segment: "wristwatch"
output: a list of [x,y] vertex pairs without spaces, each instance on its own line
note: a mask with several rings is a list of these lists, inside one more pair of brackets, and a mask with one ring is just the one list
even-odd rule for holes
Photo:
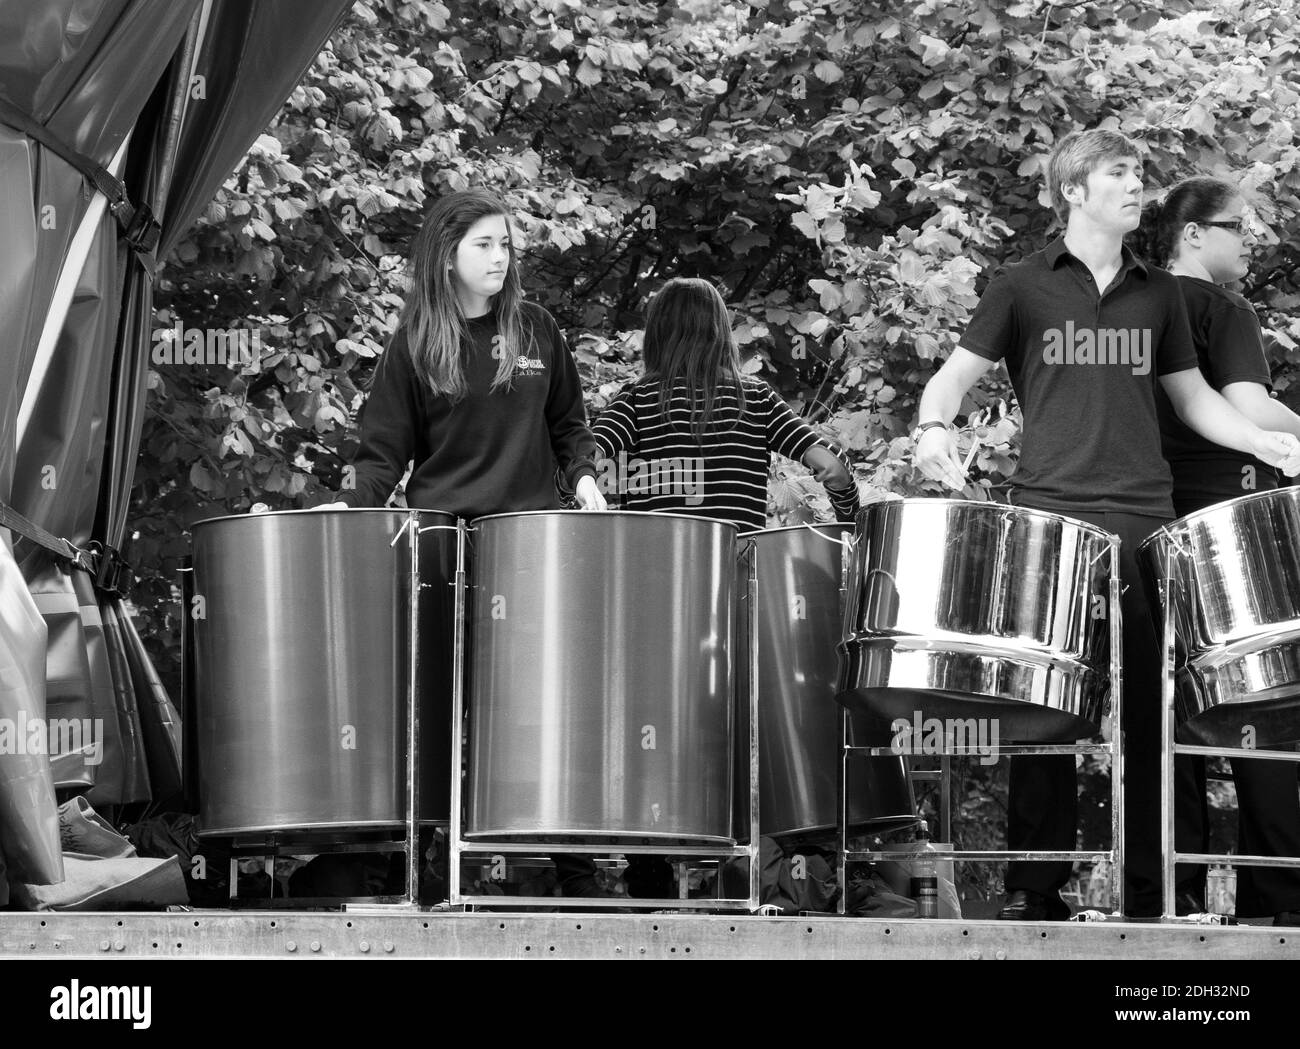
[[922,422],[916,427],[911,434],[913,441],[918,441],[923,434],[929,429],[934,428],[948,428],[948,424],[944,422],[936,420]]

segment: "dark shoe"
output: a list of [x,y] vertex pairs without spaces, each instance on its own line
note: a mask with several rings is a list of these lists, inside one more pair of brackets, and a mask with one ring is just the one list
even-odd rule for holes
[[1023,921],[1059,921],[1067,919],[1070,913],[1068,905],[1055,894],[1049,897],[1029,890],[1014,890],[1008,895],[1006,903],[996,916],[1000,920]]
[[1273,922],[1273,926],[1300,926],[1300,911],[1285,911],[1277,913],[1274,917]]

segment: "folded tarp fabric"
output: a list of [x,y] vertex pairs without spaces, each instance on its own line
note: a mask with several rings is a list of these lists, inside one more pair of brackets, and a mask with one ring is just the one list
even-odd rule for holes
[[96,813],[84,797],[76,797],[58,808],[58,820],[66,878],[58,885],[37,885],[15,882],[10,886],[13,905],[26,910],[108,910],[130,905],[158,907],[189,902],[181,863],[176,857],[158,858],[139,857],[134,846]]
[[175,857],[164,859],[129,857],[104,858],[67,853],[63,858],[67,875],[65,881],[57,885],[10,884],[13,905],[24,910],[94,911],[120,909],[129,905],[159,907],[188,903],[184,878],[179,862]]
[[[48,719],[94,725],[91,676],[86,637],[77,595],[73,588],[70,569],[51,562],[34,576],[29,569],[28,587],[47,627],[46,678],[46,706]],[[94,785],[103,763],[105,737],[100,732],[101,751],[97,756],[89,749],[92,741],[85,738],[81,752],[61,752],[51,755],[50,760],[56,789],[61,791],[84,790]],[[108,750],[109,759],[116,760],[116,751]]]
[[9,864],[9,875],[40,886],[63,881],[64,871],[61,856],[56,800],[48,753],[45,694],[46,627],[14,559],[7,530],[0,531],[0,850]]

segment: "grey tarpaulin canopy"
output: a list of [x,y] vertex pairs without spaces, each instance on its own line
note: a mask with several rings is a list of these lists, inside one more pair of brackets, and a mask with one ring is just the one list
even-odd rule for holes
[[[92,553],[75,564],[28,540],[0,544],[0,717],[11,731],[0,747],[0,863],[27,882],[46,883],[62,879],[53,785],[86,790],[95,804],[129,803],[173,793],[179,785],[179,729],[176,717],[114,588],[114,578],[142,422],[152,305],[152,272],[272,118],[350,5],[350,0],[0,0],[0,309],[0,500],[49,534]],[[52,760],[14,730],[42,717],[102,719],[102,761],[84,753],[59,753]]]

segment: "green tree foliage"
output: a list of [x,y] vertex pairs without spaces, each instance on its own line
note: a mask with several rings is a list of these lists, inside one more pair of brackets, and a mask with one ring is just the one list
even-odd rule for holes
[[[278,510],[311,503],[338,486],[356,440],[355,420],[367,377],[397,323],[407,247],[430,201],[446,191],[484,184],[506,195],[527,237],[523,258],[530,294],[557,315],[577,353],[594,412],[636,371],[637,331],[646,297],[671,275],[704,275],[724,288],[749,364],[848,449],[865,490],[941,494],[911,468],[909,430],[923,383],[955,344],[991,268],[1041,247],[1055,223],[1041,190],[1041,162],[1061,133],[1084,126],[1117,126],[1141,143],[1153,189],[1194,171],[1225,174],[1245,184],[1269,233],[1247,293],[1260,306],[1273,337],[1279,389],[1287,390],[1300,352],[1300,167],[1296,133],[1300,23],[1283,0],[1170,0],[1164,3],[810,0],[654,4],[583,0],[360,0],[278,116],[167,264],[158,281],[159,327],[238,327],[260,331],[263,357],[241,368],[156,365],[133,508],[140,600],[163,671],[173,663],[172,573],[192,521],[265,503]],[[1002,372],[971,394],[960,444],[974,453],[970,499],[1002,482],[1015,465],[1019,418]],[[828,509],[800,467],[775,467],[772,514],[792,521]]]

